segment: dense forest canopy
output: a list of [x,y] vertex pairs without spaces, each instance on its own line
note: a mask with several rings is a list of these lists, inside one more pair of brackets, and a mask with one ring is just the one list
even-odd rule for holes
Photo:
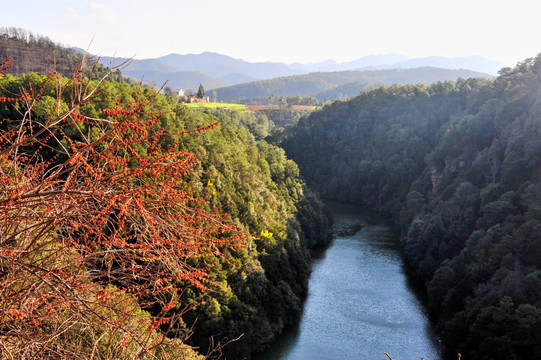
[[401,229],[401,241],[409,272],[426,288],[427,304],[444,344],[446,358],[456,358],[457,352],[469,359],[541,359],[541,181],[541,55],[520,63],[514,68],[503,68],[496,80],[472,79],[423,85],[390,86],[374,89],[345,102],[338,101],[309,116],[282,133],[281,144],[298,164],[309,185],[325,197],[369,206],[392,218]]
[[[74,78],[32,73],[0,76],[0,153],[2,197],[0,204],[3,215],[11,220],[3,224],[2,233],[14,235],[0,237],[0,261],[2,290],[0,294],[0,337],[6,346],[0,352],[30,359],[38,353],[69,357],[130,358],[145,350],[149,358],[198,357],[177,339],[197,347],[204,355],[208,349],[221,352],[229,358],[246,358],[267,346],[283,328],[299,316],[309,273],[309,247],[326,242],[330,220],[319,200],[305,186],[296,164],[287,158],[283,150],[262,140],[274,127],[265,116],[225,110],[192,110],[150,89],[124,82],[93,80],[76,71]],[[47,287],[48,276],[59,281],[75,299],[66,302],[60,289]],[[9,279],[27,279],[28,299],[18,298],[17,284]],[[70,315],[74,302],[83,308],[84,324]],[[24,277],[30,266],[35,266],[44,276]],[[240,244],[229,246],[229,239],[236,239],[233,227],[242,233]],[[27,207],[28,198],[49,199],[32,208]],[[29,252],[21,249],[28,244],[17,240],[23,237],[36,246]],[[60,201],[73,198],[72,206],[59,207]],[[91,215],[78,215],[78,209],[93,209]],[[178,276],[163,269],[187,269]],[[21,229],[22,219],[38,224]],[[100,184],[114,186],[98,194]],[[61,215],[47,216],[55,208]],[[170,200],[167,211],[159,207]],[[222,349],[221,344],[238,339]],[[2,73],[10,66],[4,61]],[[149,282],[141,282],[142,273]]]

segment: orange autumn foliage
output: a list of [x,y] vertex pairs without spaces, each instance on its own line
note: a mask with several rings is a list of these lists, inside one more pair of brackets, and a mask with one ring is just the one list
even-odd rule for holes
[[[40,89],[21,89],[21,94],[0,98],[0,102],[7,102],[18,106],[21,116],[1,125],[0,136],[0,287],[0,352],[17,358],[50,357],[90,358],[82,350],[86,345],[66,340],[70,331],[87,332],[94,358],[113,358],[114,351],[125,351],[127,338],[137,345],[137,353],[142,359],[165,342],[165,337],[141,336],[141,325],[150,333],[173,324],[191,305],[178,303],[178,295],[189,286],[204,290],[209,283],[210,257],[220,257],[225,249],[237,249],[243,247],[245,236],[227,221],[227,215],[203,210],[204,199],[197,198],[185,180],[197,163],[195,154],[176,150],[178,146],[162,147],[162,141],[167,135],[159,127],[159,114],[146,113],[157,95],[141,95],[136,101],[126,102],[119,98],[115,107],[103,110],[101,118],[89,118],[79,112],[80,107],[94,102],[105,78],[92,82],[77,69],[67,85],[57,74],[51,74]],[[46,120],[38,121],[32,117],[32,111],[49,82],[55,83],[58,99],[63,98],[65,89],[73,89],[67,110],[57,106]],[[140,320],[135,331],[133,325],[137,304],[159,310],[146,322]],[[96,356],[104,326],[108,329],[108,346],[101,357]],[[212,129],[220,123],[216,123],[175,135],[189,135]],[[78,141],[66,136],[67,129],[78,131]],[[0,77],[9,67],[9,59],[0,64]],[[137,151],[138,145],[146,147],[143,156]]]

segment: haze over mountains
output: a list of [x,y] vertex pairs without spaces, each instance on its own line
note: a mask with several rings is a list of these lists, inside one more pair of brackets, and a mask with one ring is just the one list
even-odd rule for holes
[[420,67],[408,69],[394,69],[318,72],[314,72],[302,75],[289,76],[265,80],[261,80],[219,88],[212,91],[220,101],[233,102],[245,102],[268,97],[272,95],[277,96],[310,96],[322,100],[347,99],[371,88],[381,86],[415,84],[421,83],[427,85],[440,81],[454,81],[460,78],[466,79],[471,78],[490,77],[490,75],[469,70],[455,70],[430,67]]
[[[360,70],[403,69],[409,69],[423,67],[432,67],[457,70],[462,69],[478,72],[487,75],[495,75],[505,64],[476,56],[461,57],[457,58],[431,57],[412,59],[396,53],[366,56],[353,61],[338,63],[332,60],[308,64],[295,63],[291,64],[272,62],[249,62],[213,52],[204,52],[200,54],[190,54],[184,55],[174,54],[152,59],[133,60],[121,71],[126,75],[130,76],[139,80],[143,78],[145,82],[155,82],[158,86],[168,80],[168,86],[175,90],[182,89],[196,89],[202,83],[207,90],[261,80],[319,72],[330,72]],[[121,58],[102,57],[101,61],[104,65],[119,64],[129,59]]]
[[[338,63],[331,60],[316,63],[304,64],[299,63],[289,64],[274,62],[250,62],[211,52],[206,52],[199,54],[180,55],[172,54],[157,58],[138,60],[123,58],[104,57],[99,60],[106,66],[120,66],[123,74],[160,88],[164,83],[174,91],[181,89],[194,93],[201,83],[213,100],[230,102],[261,103],[263,97],[268,99],[271,95],[280,96],[311,96],[323,101],[350,98],[372,87],[384,85],[421,83],[428,84],[439,81],[454,81],[460,78],[492,77],[504,64],[474,56],[450,59],[441,57],[434,57],[411,59],[396,53],[366,56],[353,61]],[[17,36],[6,35],[0,50],[4,50],[4,55],[16,57],[19,73],[33,71],[48,72],[54,68],[58,70],[69,69],[77,59],[76,53],[84,53],[83,49],[69,49],[55,44],[50,40],[39,40],[55,50],[56,54],[46,61],[42,46],[28,41],[25,30],[14,30]]]

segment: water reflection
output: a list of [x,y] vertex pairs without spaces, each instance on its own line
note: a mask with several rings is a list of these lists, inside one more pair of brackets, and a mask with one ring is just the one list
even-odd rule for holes
[[356,233],[337,237],[321,256],[315,256],[309,284],[309,292],[299,326],[288,329],[272,348],[258,356],[256,360],[285,359],[387,359],[383,352],[387,352],[398,360],[421,359],[440,359],[427,318],[420,303],[408,287],[397,245],[396,235],[388,222],[356,206],[331,203],[337,225],[346,227],[357,224],[362,225],[362,229]]

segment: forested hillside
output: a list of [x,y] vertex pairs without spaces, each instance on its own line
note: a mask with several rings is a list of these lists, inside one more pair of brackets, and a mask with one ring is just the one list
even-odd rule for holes
[[[67,77],[71,77],[76,66],[83,67],[85,72],[89,75],[92,71],[95,77],[99,77],[104,75],[109,71],[106,67],[91,61],[81,62],[84,53],[80,54],[60,44],[55,43],[50,39],[20,28],[8,27],[10,28],[0,28],[0,59],[4,60],[10,57],[13,59],[10,70],[12,74],[35,73],[39,73],[43,74],[55,72]],[[128,79],[121,76],[120,71],[116,71],[108,75],[109,79],[114,79],[116,81],[128,81]]]
[[[195,310],[186,314],[185,321],[190,324],[194,322],[194,333],[188,342],[206,349],[209,345],[209,339],[212,335],[215,340],[241,338],[223,349],[228,358],[248,357],[252,353],[261,350],[270,344],[286,325],[294,324],[300,316],[302,301],[306,294],[310,263],[308,249],[325,243],[329,237],[330,217],[323,205],[311,192],[300,178],[298,166],[291,160],[287,159],[283,150],[262,140],[268,135],[273,126],[265,117],[247,112],[234,112],[228,113],[224,110],[209,112],[186,110],[185,119],[197,119],[203,124],[225,118],[221,126],[198,137],[189,138],[181,145],[188,150],[199,153],[203,172],[202,185],[208,186],[210,180],[214,194],[208,205],[219,207],[230,214],[240,228],[257,236],[250,248],[229,258],[212,274],[219,284],[210,297],[199,303]],[[186,297],[196,299],[200,294],[189,292]]]
[[[179,107],[176,101],[144,87],[111,81],[91,80],[76,72],[73,78],[31,73],[23,75],[0,75],[0,209],[4,219],[0,239],[0,329],[1,355],[24,359],[40,356],[47,358],[198,358],[183,343],[195,345],[201,353],[225,354],[229,358],[245,358],[268,345],[281,330],[299,316],[309,273],[309,248],[326,242],[330,220],[319,200],[305,187],[296,164],[287,159],[283,150],[262,140],[274,126],[264,117],[245,112],[216,112]],[[2,74],[11,67],[9,61],[1,63]],[[222,349],[220,345],[238,339]]]
[[515,69],[503,68],[496,80],[472,79],[423,85],[390,86],[374,89],[346,102],[336,102],[312,114],[282,134],[281,144],[300,167],[309,184],[324,197],[366,205],[392,218],[400,228],[403,250],[409,272],[425,289],[428,308],[444,344],[446,358],[455,360],[458,352],[466,359],[541,359],[541,203],[541,56],[521,62]]
[[[247,98],[277,96],[315,96],[322,101],[327,95],[330,100],[356,95],[361,91],[371,86],[399,84],[413,84],[418,83],[429,84],[437,81],[454,80],[459,78],[480,77],[490,78],[490,75],[468,70],[451,70],[432,67],[422,67],[414,69],[398,69],[363,71],[317,72],[301,75],[280,77],[268,80],[263,80],[215,89],[219,101],[240,101]],[[348,91],[342,89],[332,90],[336,88],[350,83]]]

